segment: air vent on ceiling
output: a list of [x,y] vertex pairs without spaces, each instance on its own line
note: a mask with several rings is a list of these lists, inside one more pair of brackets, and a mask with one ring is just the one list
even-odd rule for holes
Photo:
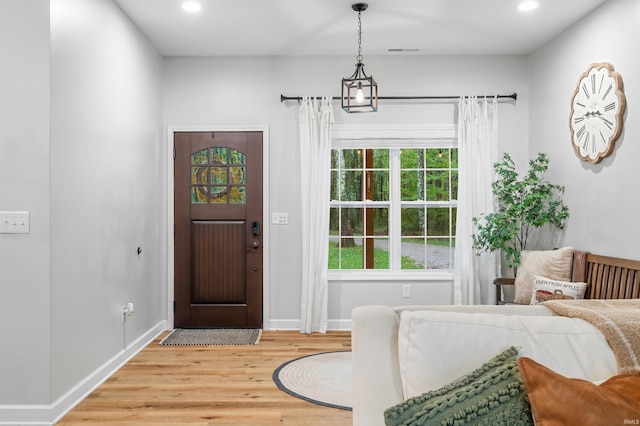
[[390,48],[389,47],[388,52],[395,53],[405,53],[403,52],[412,53],[419,52],[420,49],[416,48]]

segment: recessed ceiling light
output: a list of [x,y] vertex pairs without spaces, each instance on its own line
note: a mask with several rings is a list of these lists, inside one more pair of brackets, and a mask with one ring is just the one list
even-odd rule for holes
[[183,11],[184,10],[188,12],[197,12],[201,11],[202,7],[201,4],[195,1],[187,1],[182,4]]
[[537,1],[524,1],[518,5],[518,9],[521,11],[530,11],[535,9],[538,8],[539,4]]

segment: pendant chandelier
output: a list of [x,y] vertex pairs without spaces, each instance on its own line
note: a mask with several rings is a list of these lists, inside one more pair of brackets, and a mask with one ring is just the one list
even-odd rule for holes
[[376,82],[372,76],[367,76],[364,69],[361,42],[361,13],[368,8],[368,3],[357,3],[352,5],[352,9],[358,13],[358,53],[357,57],[356,70],[350,77],[342,79],[342,108],[346,113],[376,112],[378,107],[378,87]]

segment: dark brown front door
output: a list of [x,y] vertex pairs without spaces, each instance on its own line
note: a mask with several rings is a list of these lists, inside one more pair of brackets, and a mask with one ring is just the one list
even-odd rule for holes
[[262,327],[262,132],[180,132],[174,134],[175,277],[174,282],[175,311],[174,327]]

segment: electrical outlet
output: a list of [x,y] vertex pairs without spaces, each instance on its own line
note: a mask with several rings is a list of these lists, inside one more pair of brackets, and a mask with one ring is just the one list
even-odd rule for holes
[[410,284],[406,284],[402,286],[402,297],[405,298],[410,298],[411,296],[411,286]]
[[272,224],[283,225],[289,224],[288,223],[288,213],[283,213],[273,212],[272,215]]
[[0,214],[0,233],[9,234],[14,234],[29,233],[29,212],[21,211],[2,211]]

